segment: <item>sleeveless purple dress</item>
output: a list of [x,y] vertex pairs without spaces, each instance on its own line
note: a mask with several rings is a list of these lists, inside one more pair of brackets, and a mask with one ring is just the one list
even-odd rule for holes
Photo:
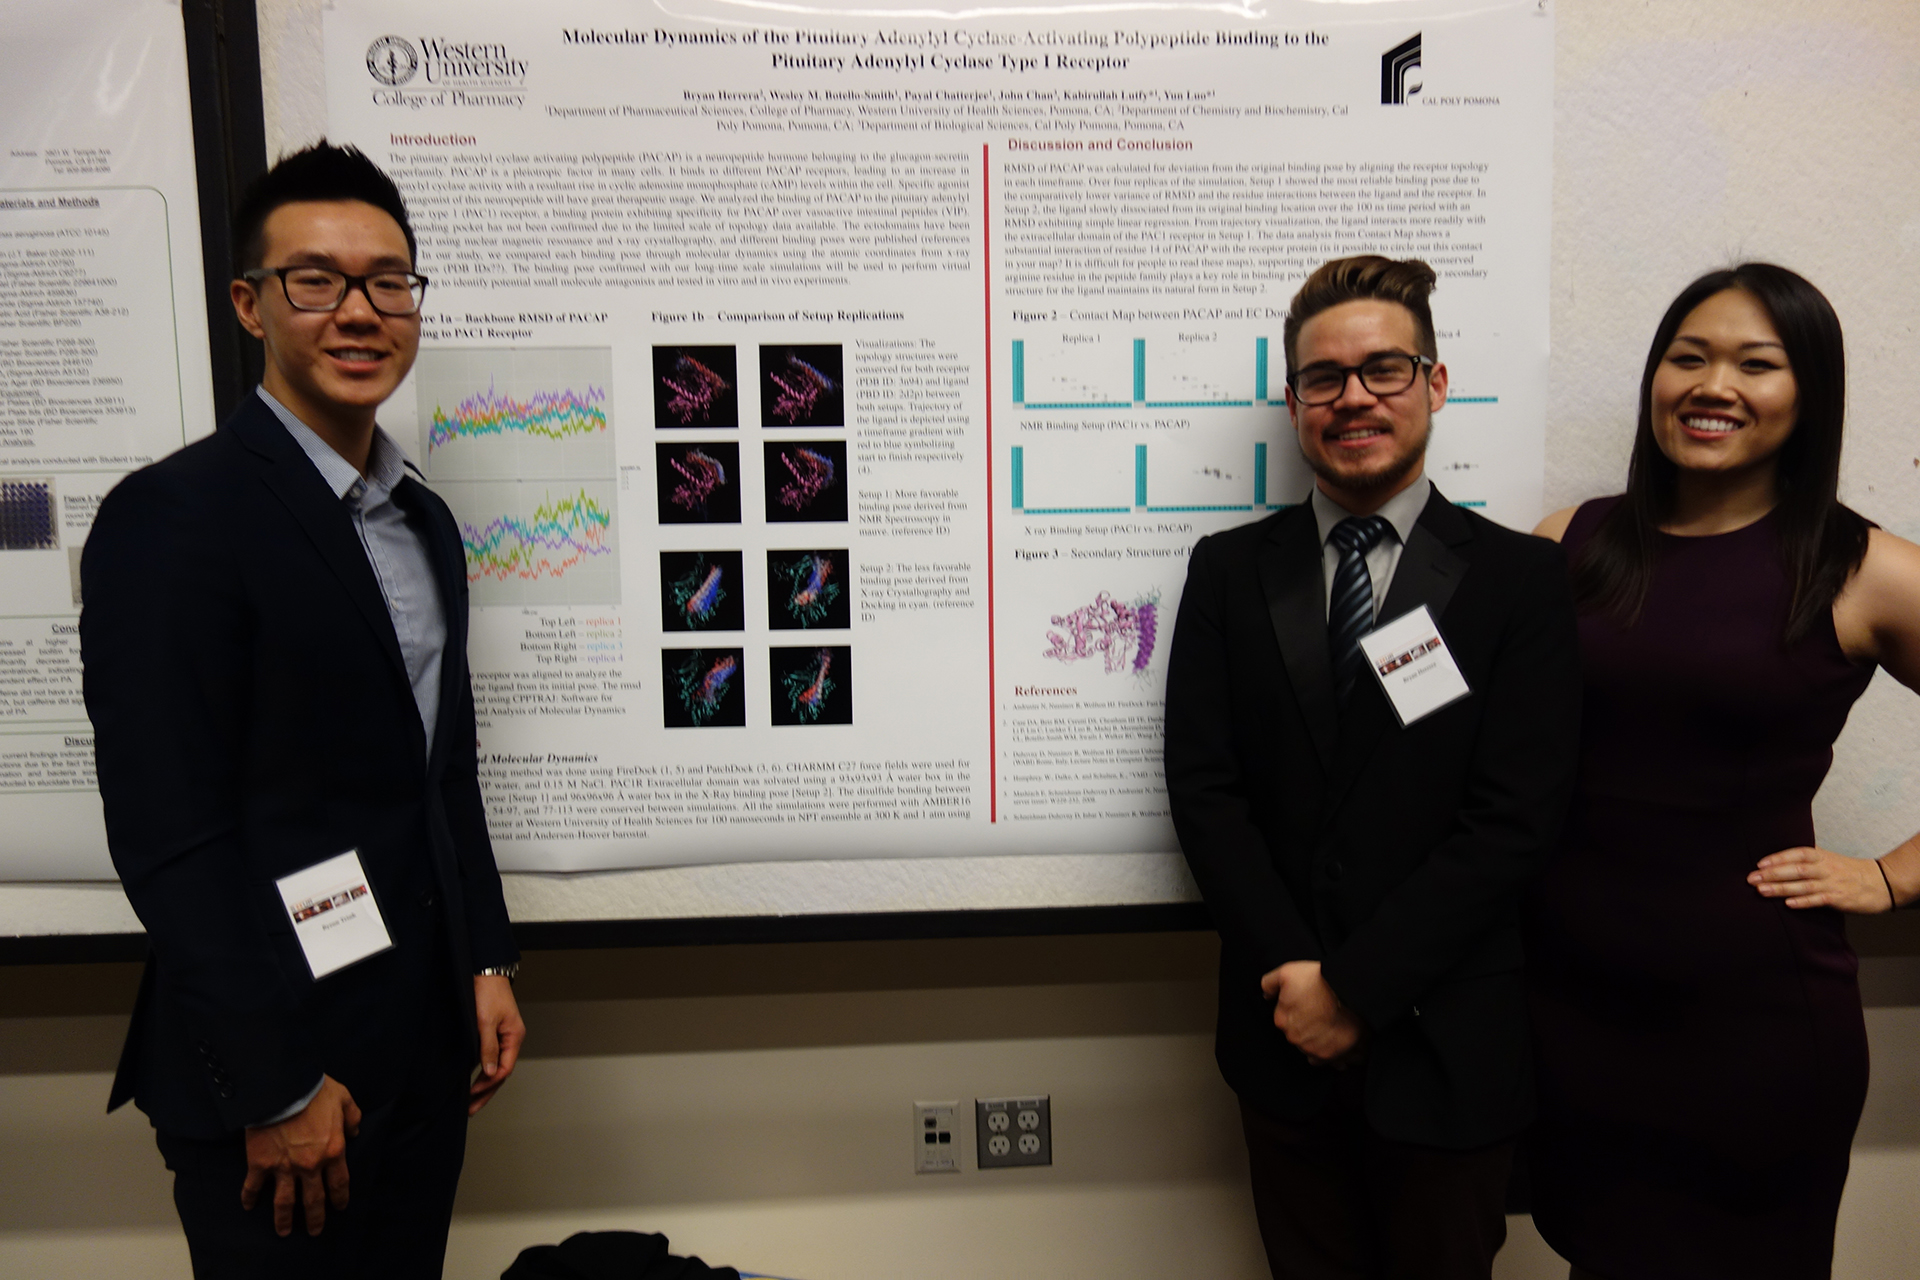
[[[1835,1220],[1867,1083],[1867,1048],[1853,955],[1835,910],[1791,910],[1745,883],[1763,855],[1815,841],[1809,806],[1831,763],[1831,746],[1873,673],[1846,658],[1829,619],[1789,648],[1781,641],[1790,595],[1771,516],[1728,535],[1667,537],[1641,619],[1631,629],[1591,614],[1579,621],[1585,686],[1581,775],[1563,848],[1535,889],[1528,924],[1528,968],[1540,1068],[1540,1117],[1532,1142],[1535,1222],[1545,1239],[1568,1260],[1611,1280],[1793,1280],[1829,1277]],[[1563,540],[1571,559],[1618,498],[1584,504]]]

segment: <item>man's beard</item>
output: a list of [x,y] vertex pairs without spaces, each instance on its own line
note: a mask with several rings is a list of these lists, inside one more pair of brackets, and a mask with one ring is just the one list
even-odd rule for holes
[[1418,446],[1399,457],[1389,465],[1376,471],[1357,473],[1347,473],[1340,471],[1321,458],[1307,455],[1302,449],[1302,456],[1316,476],[1332,485],[1357,494],[1366,494],[1397,487],[1423,462],[1431,432],[1430,420]]

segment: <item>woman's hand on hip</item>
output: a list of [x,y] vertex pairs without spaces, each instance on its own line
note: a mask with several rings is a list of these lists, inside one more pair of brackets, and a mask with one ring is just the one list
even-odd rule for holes
[[1805,846],[1781,850],[1762,859],[1747,879],[1766,898],[1784,898],[1786,907],[1797,909],[1827,906],[1851,914],[1878,914],[1893,909],[1892,893],[1878,863],[1872,859],[1850,857],[1822,848]]

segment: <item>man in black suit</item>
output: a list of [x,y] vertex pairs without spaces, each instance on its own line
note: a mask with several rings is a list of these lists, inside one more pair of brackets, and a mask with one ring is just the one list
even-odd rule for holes
[[[1574,622],[1562,558],[1553,544],[1510,531],[1446,501],[1422,474],[1432,416],[1447,396],[1427,300],[1436,277],[1424,263],[1362,257],[1326,263],[1300,289],[1285,323],[1289,413],[1316,484],[1308,500],[1262,521],[1201,540],[1193,552],[1172,644],[1167,692],[1166,773],[1177,834],[1222,939],[1216,1058],[1241,1102],[1259,1225],[1276,1278],[1486,1277],[1505,1235],[1503,1200],[1515,1136],[1530,1118],[1532,1100],[1518,918],[1522,887],[1552,845],[1570,793],[1577,746],[1579,679]],[[1371,660],[1358,638],[1424,607],[1435,626]],[[1433,682],[1462,679],[1467,692],[1429,710]]]
[[[261,386],[217,433],[127,478],[104,499],[82,557],[85,684],[112,858],[152,945],[109,1109],[133,1098],[149,1117],[170,1170],[197,1277],[439,1276],[468,1121],[511,1074],[525,1033],[509,984],[517,960],[478,787],[474,712],[466,664],[467,587],[462,543],[448,507],[419,481],[374,416],[414,363],[425,280],[413,273],[415,243],[398,190],[364,155],[322,144],[284,159],[249,192],[234,220],[241,270],[230,291],[240,323],[265,344]],[[312,875],[346,877],[315,891]]]

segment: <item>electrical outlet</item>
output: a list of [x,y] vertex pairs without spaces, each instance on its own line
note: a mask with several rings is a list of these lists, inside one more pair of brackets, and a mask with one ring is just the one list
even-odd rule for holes
[[957,1102],[914,1103],[914,1166],[916,1174],[954,1172],[960,1172],[958,1145],[954,1139],[954,1118],[959,1106]]
[[1052,1164],[1050,1096],[1043,1096],[976,1100],[977,1165],[981,1169],[1027,1166],[1047,1166]]

